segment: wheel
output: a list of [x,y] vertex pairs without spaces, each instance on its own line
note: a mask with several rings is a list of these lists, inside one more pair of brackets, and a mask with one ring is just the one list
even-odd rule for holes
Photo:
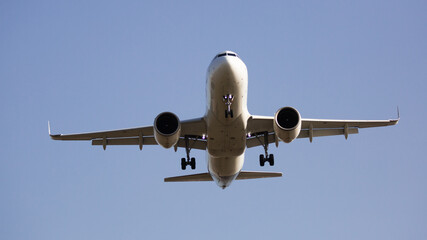
[[233,110],[230,110],[230,117],[233,118]]
[[190,165],[191,165],[191,169],[193,169],[193,171],[196,167],[196,162],[195,158],[191,158]]
[[264,155],[261,154],[259,157],[260,166],[262,166],[263,167],[265,163]]
[[187,165],[186,160],[187,159],[183,158],[181,160],[181,166],[182,170],[185,170]]
[[269,160],[270,166],[274,166],[274,155],[272,154],[269,155]]
[[225,110],[225,118],[228,118],[228,112],[229,111]]

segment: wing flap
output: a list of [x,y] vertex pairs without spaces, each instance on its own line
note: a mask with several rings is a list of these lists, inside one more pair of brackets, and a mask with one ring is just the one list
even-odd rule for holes
[[[140,139],[138,138],[115,138],[111,139],[106,139],[105,141],[105,145],[139,145],[140,143]],[[143,137],[143,140],[142,145],[157,145],[157,143],[154,138],[155,137]],[[104,145],[104,140],[102,139],[96,139],[92,140],[92,145]]]
[[[107,138],[106,140],[105,138],[105,145],[140,145],[140,139],[138,138],[113,138],[111,139]],[[192,150],[193,149],[206,150],[207,143],[205,140],[199,139],[189,139],[189,144]],[[143,137],[142,145],[158,145],[154,137]],[[92,141],[92,145],[103,146],[104,144],[104,140],[102,139],[93,139]],[[181,138],[178,142],[177,146],[180,147],[185,148],[185,142],[184,138]]]
[[[345,135],[345,131],[343,127],[342,129],[336,128],[338,129],[319,129],[313,130],[313,137],[334,136],[339,135]],[[301,131],[297,138],[309,138],[309,130],[301,130]],[[358,129],[356,128],[349,128],[348,130],[348,134],[356,134],[358,133]]]
[[[247,148],[251,148],[253,147],[260,146],[264,145],[264,137],[263,135],[259,135],[257,136],[252,136],[247,138],[246,143]],[[274,131],[273,133],[269,133],[268,139],[268,143],[274,143],[275,141],[275,136]]]
[[[189,146],[191,149],[206,150],[207,146],[207,141],[200,138],[195,138],[197,139],[189,139]],[[181,137],[177,144],[178,147],[185,148],[185,139]]]

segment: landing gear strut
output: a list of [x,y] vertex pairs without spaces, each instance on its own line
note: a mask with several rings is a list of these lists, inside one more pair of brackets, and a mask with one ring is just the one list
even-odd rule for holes
[[225,118],[228,118],[229,115],[231,119],[232,117],[233,119],[233,110],[231,109],[231,105],[234,99],[234,96],[232,94],[228,94],[224,96],[223,95],[223,100],[225,103],[227,109],[225,111]]
[[190,158],[190,154],[191,148],[189,145],[189,140],[188,136],[185,136],[185,144],[186,154],[186,158],[181,158],[181,166],[182,170],[185,170],[186,168],[186,166],[190,165],[193,170],[196,168],[196,160],[193,156],[193,158]]
[[268,132],[264,132],[264,141],[261,141],[259,138],[259,136],[256,136],[257,138],[260,142],[263,147],[264,147],[265,155],[261,154],[260,154],[259,158],[260,166],[264,166],[265,164],[265,162],[269,162],[270,166],[274,166],[274,155],[272,154],[269,155],[268,152],[268,144],[269,146],[268,137]]

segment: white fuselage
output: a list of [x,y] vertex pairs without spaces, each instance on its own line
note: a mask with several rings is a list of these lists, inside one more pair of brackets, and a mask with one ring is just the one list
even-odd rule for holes
[[[207,155],[208,170],[212,177],[220,187],[225,188],[237,177],[242,168],[244,161],[244,155],[246,147],[246,128],[248,119],[250,115],[247,108],[248,75],[246,66],[241,59],[235,56],[228,56],[226,55],[215,58],[208,67],[207,78],[207,109],[205,118],[207,126]],[[233,112],[232,117],[230,115],[226,116],[227,106],[225,103],[224,96],[233,95],[233,100],[231,106]]]

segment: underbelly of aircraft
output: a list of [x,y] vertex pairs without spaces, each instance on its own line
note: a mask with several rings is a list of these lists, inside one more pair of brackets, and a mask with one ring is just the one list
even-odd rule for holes
[[208,169],[214,179],[217,181],[218,185],[227,186],[231,183],[242,169],[244,161],[244,154],[246,147],[245,117],[240,115],[234,119],[230,120],[230,123],[226,125],[218,121],[210,121],[208,129],[208,145],[207,149],[208,153]]
[[217,119],[212,113],[208,122],[208,132],[207,150],[209,155],[215,158],[223,158],[236,157],[241,155],[245,152],[246,144],[246,125],[247,119],[246,114],[240,114],[234,118],[230,119],[225,123]]

